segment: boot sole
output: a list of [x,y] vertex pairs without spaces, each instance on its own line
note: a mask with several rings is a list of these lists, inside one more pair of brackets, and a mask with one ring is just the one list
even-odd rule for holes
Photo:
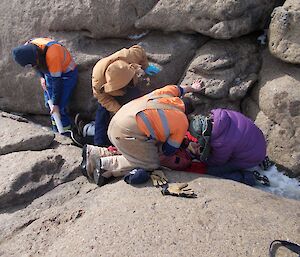
[[82,151],[82,161],[80,165],[82,173],[85,177],[88,177],[87,170],[86,171],[87,159],[87,145],[84,145]]

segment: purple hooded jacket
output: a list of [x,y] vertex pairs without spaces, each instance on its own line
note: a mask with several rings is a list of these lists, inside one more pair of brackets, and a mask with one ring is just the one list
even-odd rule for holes
[[254,167],[263,161],[266,155],[266,142],[262,131],[248,118],[241,113],[230,110],[222,109],[215,109],[211,111],[213,119],[213,126],[210,140],[211,150],[207,163],[210,166],[217,166],[226,164],[230,164],[234,167],[244,169]]

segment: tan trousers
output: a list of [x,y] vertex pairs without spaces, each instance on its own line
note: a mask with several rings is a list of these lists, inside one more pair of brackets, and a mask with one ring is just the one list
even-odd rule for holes
[[126,124],[126,128],[123,121],[122,123],[117,117],[118,116],[127,115],[124,113],[122,114],[123,110],[121,109],[116,117],[116,114],[109,124],[108,133],[109,138],[112,144],[118,148],[122,155],[108,156],[101,158],[101,165],[104,170],[111,171],[111,175],[116,176],[122,176],[132,169],[137,168],[143,168],[146,170],[153,170],[159,168],[160,164],[159,159],[158,149],[156,145],[156,141],[152,140],[148,140],[146,136],[141,133],[137,126],[135,119],[128,118]]

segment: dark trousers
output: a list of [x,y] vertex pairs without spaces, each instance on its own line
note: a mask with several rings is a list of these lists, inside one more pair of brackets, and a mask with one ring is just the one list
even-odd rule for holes
[[[108,138],[107,133],[108,127],[110,120],[110,114],[102,105],[98,103],[98,104],[95,121],[95,130],[94,141],[94,145],[99,146],[106,146],[111,144]],[[135,99],[141,96],[140,91],[138,88],[134,87],[128,87],[125,95],[123,96],[115,97],[116,100],[122,105],[123,105],[134,99]]]
[[256,183],[256,181],[252,171],[245,170],[239,169],[234,167],[229,164],[224,164],[226,165],[218,166],[212,166],[207,168],[207,174],[210,175],[223,178],[232,180],[243,183],[250,186],[254,186]]
[[107,131],[110,119],[110,114],[102,105],[98,103],[97,112],[96,110],[95,126],[94,145],[99,146],[106,146],[110,144],[109,141],[107,134]]

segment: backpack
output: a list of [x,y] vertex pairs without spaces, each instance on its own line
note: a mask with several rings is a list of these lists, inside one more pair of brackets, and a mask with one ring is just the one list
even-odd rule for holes
[[183,171],[190,167],[192,163],[192,159],[190,155],[187,151],[187,150],[179,148],[173,155],[169,156],[164,155],[160,155],[160,162],[161,166],[163,166],[169,168],[173,170]]

